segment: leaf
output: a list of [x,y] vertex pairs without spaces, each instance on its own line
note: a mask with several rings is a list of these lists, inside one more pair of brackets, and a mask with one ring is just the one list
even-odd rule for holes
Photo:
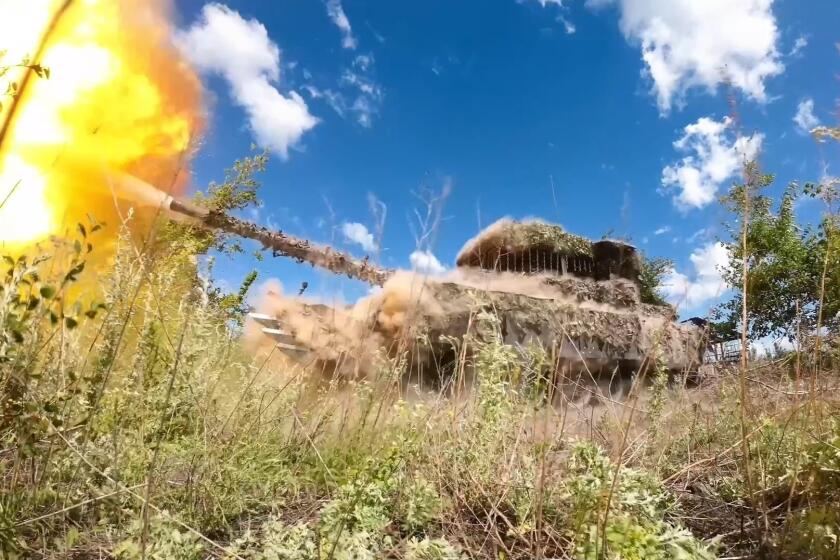
[[78,275],[84,271],[85,266],[85,262],[80,262],[75,266],[65,275],[64,280],[65,283],[75,281],[78,279]]
[[39,291],[41,295],[44,299],[52,299],[55,295],[56,291],[54,287],[50,285],[42,285]]
[[86,229],[82,223],[78,223],[77,226],[78,229],[82,236],[86,238],[87,237],[87,233]]
[[66,328],[71,330],[78,326],[78,322],[75,318],[71,317],[65,317],[64,321],[65,323]]

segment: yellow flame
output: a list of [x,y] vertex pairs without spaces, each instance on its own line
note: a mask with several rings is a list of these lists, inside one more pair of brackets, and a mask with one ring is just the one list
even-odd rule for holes
[[[67,231],[91,215],[114,226],[121,206],[114,200],[130,198],[130,194],[115,192],[109,178],[116,173],[127,173],[177,193],[185,187],[185,155],[202,124],[200,80],[172,46],[168,5],[161,0],[75,0],[49,35],[41,59],[33,61],[50,70],[49,78],[32,77],[22,94],[9,131],[0,148],[0,250],[21,247]],[[0,69],[20,63],[36,52],[53,16],[65,0],[0,0],[0,54]],[[0,82],[0,89],[10,80],[20,81],[24,69],[13,67]],[[1,99],[0,122],[7,118],[11,99],[7,96]]]

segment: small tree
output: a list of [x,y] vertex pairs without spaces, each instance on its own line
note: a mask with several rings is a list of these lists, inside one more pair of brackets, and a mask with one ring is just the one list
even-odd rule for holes
[[[760,193],[774,181],[772,175],[758,175],[751,186],[737,185],[721,201],[741,222],[744,210],[743,199],[750,187],[751,213],[746,234],[746,261],[750,270],[747,286],[750,316],[747,332],[751,337],[784,336],[792,340],[800,332],[811,332],[818,326],[820,309],[823,309],[824,324],[837,313],[840,297],[835,286],[838,280],[837,251],[828,249],[836,244],[836,225],[834,220],[826,218],[816,227],[799,224],[795,214],[795,201],[804,194],[808,196],[824,196],[825,187],[808,185],[803,189],[794,183],[788,186],[774,212],[772,199]],[[730,261],[724,277],[728,284],[737,290],[734,297],[717,308],[716,316],[732,330],[743,327],[742,320],[744,246],[738,236],[740,225],[728,226],[732,240],[727,245]],[[827,290],[823,298],[822,281],[824,272],[828,273]]]
[[641,254],[641,268],[639,277],[640,281],[640,296],[643,303],[659,305],[668,305],[660,288],[666,275],[673,270],[674,264],[672,260],[664,258],[655,258],[649,259]]

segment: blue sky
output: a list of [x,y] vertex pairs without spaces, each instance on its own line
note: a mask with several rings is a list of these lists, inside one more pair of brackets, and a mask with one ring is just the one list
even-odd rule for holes
[[[194,163],[197,186],[221,177],[223,169],[257,143],[272,148],[272,159],[260,192],[265,206],[246,218],[362,254],[377,244],[383,265],[409,267],[417,244],[417,210],[425,211],[420,191],[449,189],[436,235],[425,248],[445,267],[451,267],[459,248],[482,227],[502,217],[537,217],[561,224],[570,231],[595,238],[607,233],[629,237],[649,255],[670,257],[677,263],[667,289],[684,314],[705,312],[722,294],[717,266],[725,256],[713,242],[727,216],[714,199],[736,179],[742,155],[759,153],[763,169],[777,174],[776,193],[790,180],[811,181],[838,170],[837,146],[817,147],[804,130],[820,124],[835,124],[840,54],[836,46],[840,4],[832,0],[477,0],[409,2],[386,0],[231,0],[226,4],[177,0],[179,33],[175,39],[203,73],[208,91],[209,126]],[[245,257],[217,261],[216,276],[233,286],[253,267],[265,278],[278,278],[290,292],[307,280],[315,294],[353,300],[366,288],[282,259]],[[381,240],[377,240],[371,195],[387,208]],[[723,79],[725,71],[737,101],[737,121],[731,121]],[[799,209],[807,219],[817,216],[817,204],[805,203]]]

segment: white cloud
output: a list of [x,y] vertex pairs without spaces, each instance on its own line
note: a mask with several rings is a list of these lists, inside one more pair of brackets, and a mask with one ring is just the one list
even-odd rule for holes
[[808,39],[804,36],[799,36],[795,41],[794,45],[790,51],[788,56],[794,57],[800,54],[803,49],[808,46]]
[[355,57],[353,61],[353,66],[358,68],[362,71],[368,71],[371,67],[373,65],[374,59],[372,54],[360,54]]
[[708,244],[693,251],[690,257],[694,270],[692,277],[673,269],[666,275],[660,287],[665,294],[667,300],[683,310],[695,310],[704,304],[718,299],[723,295],[727,288],[722,275],[729,262],[729,257],[726,247],[721,243],[717,242]]
[[802,134],[809,134],[811,130],[817,127],[821,124],[819,120],[814,114],[814,101],[810,98],[806,98],[799,103],[797,107],[797,111],[793,119],[798,131]]
[[349,115],[353,116],[358,124],[367,128],[371,127],[373,123],[373,118],[378,112],[384,95],[380,86],[374,81],[373,74],[374,57],[370,54],[356,56],[352,63],[353,69],[345,69],[341,75],[336,89],[328,88],[320,89],[310,84],[302,87],[313,99],[322,99],[342,118]]
[[345,222],[342,226],[342,232],[346,240],[359,245],[366,251],[371,252],[378,248],[373,236],[363,224],[352,222]]
[[758,134],[733,140],[727,133],[733,122],[728,117],[719,122],[703,116],[696,122],[685,127],[683,136],[673,144],[675,148],[688,154],[680,161],[663,169],[661,184],[664,190],[679,189],[673,200],[678,209],[685,211],[694,208],[701,208],[713,202],[721,184],[736,174],[745,161],[749,161],[755,158],[761,147],[764,138],[762,134]]
[[381,96],[381,91],[378,85],[368,78],[359,73],[348,70],[346,70],[342,75],[341,81],[345,84],[355,86],[360,92],[370,96],[377,97]]
[[621,13],[620,28],[627,39],[640,45],[647,76],[651,78],[661,113],[669,112],[674,102],[681,103],[688,89],[702,87],[712,90],[728,80],[733,86],[758,102],[766,101],[765,80],[784,71],[777,48],[778,30],[771,8],[774,0],[588,0],[587,6],[595,8],[618,3]]
[[310,85],[304,85],[303,88],[313,99],[323,99],[342,119],[349,108],[345,97],[341,93],[328,88],[322,90]]
[[667,233],[671,231],[671,227],[669,226],[662,226],[654,231],[654,235],[658,236]]
[[694,243],[699,240],[708,239],[713,233],[713,228],[701,228],[693,233],[693,234],[686,239],[687,243]]
[[[381,88],[374,81],[364,74],[349,70],[345,70],[341,78],[342,85],[354,88],[357,92],[353,101],[347,108],[356,116],[357,123],[367,128],[372,127],[373,117],[378,111],[383,95]],[[372,63],[372,58],[368,58],[364,69],[368,69]]]
[[[563,24],[565,32],[570,35],[576,33],[576,27],[573,22],[566,17],[561,13],[557,15],[556,21],[557,21]],[[563,9],[565,8],[565,4],[564,0],[536,0],[545,9],[548,5],[553,5]],[[525,0],[517,0],[521,2]]]
[[357,41],[352,32],[352,28],[349,20],[345,13],[340,0],[327,0],[326,4],[328,16],[336,26],[342,32],[342,46],[346,49],[355,49],[357,46]]
[[428,251],[415,250],[411,254],[409,258],[412,268],[424,274],[439,275],[446,271],[446,267],[442,265],[435,255]]
[[298,143],[303,134],[318,124],[318,119],[311,115],[303,98],[293,90],[286,97],[274,85],[280,78],[280,50],[269,37],[266,28],[256,19],[246,20],[237,12],[221,4],[211,3],[204,6],[200,18],[189,29],[178,31],[175,38],[177,44],[189,59],[203,72],[221,75],[228,82],[232,99],[248,113],[250,127],[257,142],[284,157],[288,157],[288,149]]
[[570,35],[576,33],[576,27],[573,22],[572,22],[567,18],[561,15],[557,18],[564,26],[565,32]]

